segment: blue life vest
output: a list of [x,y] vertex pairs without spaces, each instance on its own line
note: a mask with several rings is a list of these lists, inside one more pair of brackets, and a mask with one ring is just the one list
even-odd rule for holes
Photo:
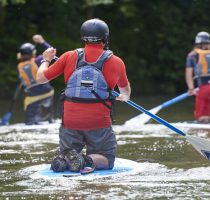
[[96,62],[90,63],[85,61],[85,56],[84,51],[81,47],[81,49],[76,49],[77,55],[77,61],[76,68],[72,75],[70,77],[67,83],[67,86],[65,90],[65,96],[69,99],[74,101],[83,102],[98,102],[106,100],[108,100],[111,94],[110,90],[106,81],[102,73],[103,66],[106,60],[110,58],[113,54],[111,50],[105,50],[97,60]]

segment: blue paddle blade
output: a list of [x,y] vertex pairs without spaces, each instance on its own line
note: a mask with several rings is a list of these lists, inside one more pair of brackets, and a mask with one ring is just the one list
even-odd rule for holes
[[10,121],[12,114],[11,112],[6,112],[8,113],[5,113],[1,119],[1,125],[7,125],[11,122]]
[[207,159],[210,160],[210,152],[208,151],[202,151],[202,152]]

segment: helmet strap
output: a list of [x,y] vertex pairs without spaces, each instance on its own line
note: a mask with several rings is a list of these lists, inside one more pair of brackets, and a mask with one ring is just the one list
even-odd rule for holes
[[105,50],[109,50],[108,41],[108,39],[104,44],[104,48]]

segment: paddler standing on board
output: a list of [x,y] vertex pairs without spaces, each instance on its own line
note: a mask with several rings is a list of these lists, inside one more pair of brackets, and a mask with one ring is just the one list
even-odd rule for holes
[[[53,160],[51,166],[52,170],[57,172],[66,170],[66,169],[84,174],[92,172],[96,169],[113,169],[115,160],[117,143],[115,135],[111,126],[112,124],[113,105],[114,99],[112,95],[112,91],[117,84],[120,94],[116,99],[122,101],[129,101],[131,90],[127,76],[124,62],[118,57],[113,54],[108,48],[109,30],[107,24],[103,21],[99,19],[91,19],[84,22],[81,27],[81,38],[85,43],[84,48],[82,48],[66,52],[52,65],[49,65],[56,54],[56,50],[52,48],[47,49],[43,54],[43,59],[37,75],[37,81],[40,83],[45,83],[53,79],[62,74],[64,75],[66,86],[63,98],[62,124],[59,131],[59,138],[60,152]],[[85,146],[86,148],[86,155],[80,153]]]
[[[54,95],[54,90],[52,86],[48,83],[42,84],[37,83],[36,79],[36,75],[37,71],[42,59],[42,55],[36,55],[36,48],[34,44],[29,43],[25,43],[20,46],[19,51],[17,55],[19,62],[17,67],[20,80],[25,92],[24,106],[25,116],[25,125],[31,125],[38,124],[42,121],[47,121],[51,123],[53,119],[53,115],[54,107],[53,103]],[[35,43],[41,45],[45,49],[52,47],[43,39],[42,35],[36,34],[32,38]]]
[[[195,108],[194,112],[195,118],[199,123],[210,123],[210,37],[209,33],[205,32],[199,32],[196,36],[195,40],[195,44],[193,50],[189,53],[187,57],[186,64],[185,77],[188,88],[188,93],[191,95],[196,95],[195,104]],[[199,88],[198,92],[195,91],[194,80],[194,78],[197,82],[197,84]]]

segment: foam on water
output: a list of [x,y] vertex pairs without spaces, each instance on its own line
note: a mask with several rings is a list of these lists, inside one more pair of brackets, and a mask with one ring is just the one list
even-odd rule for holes
[[41,145],[41,143],[53,143],[57,144],[59,139],[58,136],[58,132],[55,133],[55,134],[47,132],[48,131],[41,132],[40,133],[38,129],[34,130],[28,131],[23,131],[11,132],[3,135],[2,133],[0,136],[0,146],[4,146],[11,147],[17,145],[24,147],[30,145]]
[[0,126],[0,134],[3,134],[11,132],[20,132],[33,130],[37,130],[41,131],[42,130],[46,130],[50,133],[54,133],[57,132],[60,126],[61,122],[58,118],[57,120],[54,120],[54,122],[49,124],[48,122],[43,122],[38,125],[26,125],[23,123],[19,123],[11,125]]
[[[189,200],[196,196],[199,199],[202,190],[202,194],[207,200],[210,196],[205,190],[209,188],[210,174],[210,167],[199,167],[190,169],[186,169],[169,168],[164,165],[157,163],[144,162],[139,164],[140,171],[133,174],[116,176],[100,179],[87,179],[76,180],[63,177],[58,179],[51,179],[41,176],[34,172],[42,169],[46,167],[46,165],[39,165],[27,168],[19,172],[20,174],[29,175],[32,179],[17,182],[16,184],[20,186],[25,186],[29,187],[28,192],[30,194],[38,190],[42,194],[52,195],[61,191],[65,192],[72,197],[73,192],[77,191],[77,196],[82,197],[83,195],[85,199],[95,199],[104,197],[104,199],[146,199],[165,198],[181,200],[182,199]],[[194,192],[200,192],[195,195]]]
[[[0,178],[10,182],[3,190],[2,197],[13,196],[21,196],[46,195],[50,199],[56,199],[57,195],[64,199],[70,197],[77,199],[113,199],[111,200],[120,199],[171,199],[175,200],[210,199],[210,192],[209,188],[210,180],[210,165],[200,163],[195,160],[189,159],[186,164],[188,169],[178,168],[171,168],[159,163],[165,159],[157,156],[155,162],[151,154],[150,162],[139,162],[140,170],[134,174],[98,179],[92,179],[91,181],[83,180],[74,180],[63,177],[59,179],[49,179],[39,176],[35,173],[47,164],[39,164],[49,162],[50,158],[45,156],[46,152],[54,151],[54,147],[49,149],[44,145],[53,144],[58,144],[59,141],[58,130],[61,123],[57,122],[52,124],[45,124],[37,126],[27,126],[19,124],[0,127],[0,154],[5,158],[0,163],[1,168],[0,173]],[[158,124],[149,124],[145,125],[137,123],[131,120],[129,124],[128,123],[121,126],[112,126],[116,132],[118,144],[123,150],[125,144],[131,144],[132,148],[125,146],[125,148],[132,149],[138,148],[138,142],[141,147],[136,152],[136,159],[141,158],[141,152],[145,152],[150,158],[150,153],[156,153],[161,150],[165,153],[163,156],[177,149],[177,153],[187,154],[191,157],[191,153],[195,154],[195,158],[200,158],[197,152],[189,151],[186,141],[178,138],[186,138],[178,135],[162,125]],[[209,133],[209,129],[198,129],[194,130],[180,125],[180,129],[187,133],[206,138]],[[167,161],[175,165],[183,161],[178,155],[172,154],[174,158],[167,157]],[[23,186],[25,192],[5,188],[16,185]],[[10,166],[18,165],[31,166],[17,171],[13,168],[10,170]],[[130,158],[133,156],[133,151],[122,154]],[[15,153],[17,158],[13,159]],[[140,143],[144,141],[149,143]],[[193,167],[194,164],[199,167]],[[187,151],[183,153],[183,149]],[[14,180],[15,184],[10,180]],[[4,169],[5,166],[9,167]]]
[[[137,116],[133,118],[132,118],[121,125],[113,125],[113,128],[116,133],[127,132],[142,132],[146,134],[150,134],[151,136],[158,137],[161,131],[168,134],[175,133],[167,127],[161,124],[145,124],[140,120],[142,116]],[[41,131],[45,131],[45,134],[57,134],[60,126],[60,122],[62,122],[58,119],[51,124],[44,122],[42,124],[38,125],[34,125],[26,126],[26,125],[22,123],[11,125],[4,126],[0,126],[0,134],[15,132],[35,131],[37,130]],[[187,132],[193,129],[195,129],[199,134],[202,129],[202,132],[209,133],[210,129],[210,125],[208,124],[200,124],[188,123],[182,122],[184,123],[172,123],[170,124],[180,129],[184,132]],[[160,137],[164,136],[165,135],[161,135]]]

